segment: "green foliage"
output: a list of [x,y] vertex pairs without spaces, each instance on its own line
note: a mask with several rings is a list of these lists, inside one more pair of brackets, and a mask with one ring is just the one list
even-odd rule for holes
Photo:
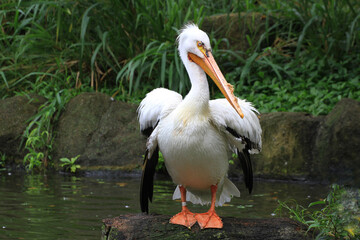
[[[116,77],[117,82],[122,87],[128,79],[129,95],[134,91],[140,91],[144,93],[155,87],[167,87],[181,93],[185,93],[189,86],[189,82],[184,68],[178,55],[175,40],[179,30],[184,23],[191,21],[195,23],[201,23],[203,15],[203,6],[193,1],[163,1],[161,2],[153,1],[152,4],[146,6],[146,8],[141,8],[142,12],[138,16],[136,26],[147,26],[151,23],[152,32],[147,32],[145,41],[146,45],[143,51],[126,63]],[[152,84],[148,86],[143,84],[145,78]],[[192,10],[197,8],[197,12]],[[154,23],[154,19],[159,21]]]
[[355,53],[358,48],[360,34],[358,30],[360,17],[359,8],[359,3],[356,1],[347,1],[329,0],[320,2],[316,1],[302,0],[298,2],[292,1],[285,3],[286,9],[285,17],[291,18],[295,28],[298,24],[301,28],[301,33],[297,37],[297,44],[295,54],[297,56],[304,54],[303,51],[313,51],[319,56],[324,55],[338,59],[342,59],[345,55]]
[[[360,23],[360,3],[354,0],[342,1],[335,0],[321,1],[308,0],[294,1],[232,1],[224,2],[183,0],[179,1],[142,0],[136,1],[21,1],[10,0],[0,5],[0,19],[2,26],[0,33],[0,96],[5,97],[12,96],[15,91],[32,91],[33,87],[43,81],[65,80],[67,84],[62,84],[64,88],[75,88],[81,91],[97,90],[113,95],[119,95],[118,99],[137,102],[150,90],[157,87],[167,87],[183,94],[187,92],[190,86],[186,72],[177,54],[175,39],[179,28],[185,23],[191,21],[200,25],[206,16],[222,13],[259,12],[266,16],[265,31],[255,43],[256,30],[250,29],[246,37],[251,47],[244,53],[232,50],[228,43],[228,50],[217,49],[220,42],[229,43],[226,39],[214,39],[210,32],[214,54],[229,82],[236,85],[235,94],[252,101],[262,112],[279,111],[305,111],[316,115],[328,113],[340,98],[348,97],[360,100],[359,80],[360,50]],[[270,42],[270,47],[262,48],[263,42]],[[217,96],[218,90],[211,94]]]
[[69,172],[70,169],[71,173],[75,173],[77,169],[79,169],[82,167],[78,164],[75,164],[76,160],[81,156],[79,155],[77,155],[77,156],[70,159],[66,158],[62,158],[59,160],[63,163],[59,165],[62,167],[66,167],[67,172],[68,170]]
[[229,161],[230,166],[231,165],[234,165],[235,164],[234,159],[236,161],[238,159],[238,155],[236,153],[232,153],[232,157]]
[[295,200],[287,202],[283,202],[279,201],[279,206],[275,211],[281,214],[284,209],[288,212],[291,218],[308,226],[308,230],[315,229],[317,234],[316,239],[356,239],[360,237],[360,189],[348,189],[336,185],[332,185],[332,189],[326,199],[308,204],[308,208],[298,205]]
[[[63,73],[69,71],[76,73],[76,77],[72,79],[78,88],[84,84],[96,89],[100,88],[100,84],[111,87],[115,85],[123,65],[136,55],[148,49],[147,45],[156,39],[160,42],[170,41],[171,45],[174,45],[175,28],[179,28],[185,21],[194,20],[198,23],[202,15],[201,4],[194,5],[193,1],[183,0],[178,2],[170,1],[149,1],[145,0],[137,1],[75,1],[50,1],[44,0],[40,1],[11,1],[0,5],[0,19],[3,24],[0,33],[0,78],[3,82],[0,86],[2,96],[10,96],[15,89],[28,87],[29,81],[33,81],[33,72],[47,79],[47,73]],[[127,94],[134,88],[133,83],[126,79],[119,82],[119,92],[125,90]],[[188,9],[189,5],[194,9]]]
[[[340,99],[346,97],[360,100],[360,86],[359,82],[360,68],[359,46],[360,32],[354,30],[359,28],[360,14],[353,9],[360,9],[359,3],[354,1],[335,1],[321,2],[305,0],[300,3],[293,1],[264,1],[259,5],[252,1],[232,1],[228,4],[205,2],[204,7],[204,15],[209,14],[207,7],[210,6],[214,9],[225,12],[255,11],[263,13],[275,23],[266,22],[265,32],[261,36],[259,42],[253,42],[252,36],[247,36],[250,46],[246,53],[232,50],[221,50],[217,48],[219,41],[212,38],[214,54],[222,67],[228,81],[235,85],[235,93],[255,103],[261,112],[285,111],[308,112],[315,115],[327,114]],[[120,83],[123,87],[123,81],[127,79],[129,83],[130,92],[138,90],[140,85],[143,91],[140,95],[155,87],[167,87],[183,94],[189,89],[188,80],[172,43],[176,36],[176,31],[165,32],[160,36],[169,36],[171,39],[154,40],[148,43],[145,50],[130,60],[118,74],[117,80],[121,79]],[[267,41],[272,35],[275,39],[273,46],[261,49],[262,42]],[[150,79],[151,85],[143,84],[145,79]],[[221,97],[217,90],[215,97]]]
[[[354,66],[354,63],[360,62],[360,56],[348,56],[344,61],[340,63],[332,59],[323,58],[319,59],[310,57],[289,61],[284,56],[272,56],[274,57],[259,56],[259,59],[244,67],[236,67],[233,72],[226,75],[226,78],[235,85],[235,91],[239,92],[250,101],[254,102],[261,112],[275,112],[280,111],[303,112],[308,112],[314,115],[327,114],[340,99],[346,97],[360,100],[360,68]],[[251,68],[250,70],[243,69],[246,67]],[[248,74],[243,73],[248,71]]]
[[[235,85],[235,93],[255,103],[256,107],[262,112],[286,111],[307,112],[314,115],[327,114],[341,98],[351,98],[360,100],[359,68],[360,60],[360,31],[356,31],[360,26],[360,5],[358,1],[322,1],[302,0],[300,1],[262,1],[257,7],[253,1],[238,2],[234,7],[233,12],[240,11],[252,11],[261,12],[270,20],[266,22],[266,29],[256,44],[252,43],[252,47],[245,53],[237,51],[220,51],[222,65],[227,67],[223,71],[228,81]],[[270,47],[261,48],[263,42],[271,37],[275,39]]]
[[[48,82],[42,81],[40,76],[34,84],[31,83],[32,91],[46,98],[46,102],[40,106],[38,112],[29,119],[29,123],[23,135],[23,142],[25,139],[25,149],[29,152],[24,158],[24,164],[28,170],[32,170],[35,166],[36,169],[41,169],[42,166],[46,168],[51,160],[51,153],[53,140],[55,136],[54,135],[53,127],[59,117],[61,112],[64,108],[66,103],[77,93],[67,89],[60,89],[60,84],[56,81]],[[19,95],[26,94],[24,93],[18,93]]]
[[158,164],[156,166],[156,172],[165,172],[166,170],[166,168],[164,158],[161,152],[159,152]]
[[47,149],[51,148],[51,143],[49,143],[49,132],[47,131],[43,131],[42,130],[40,134],[36,134],[39,129],[40,128],[35,128],[27,135],[27,139],[26,141],[25,148],[28,152],[25,157],[23,161],[28,170],[32,170],[34,167],[39,168],[40,168],[43,162],[46,166],[48,160]]

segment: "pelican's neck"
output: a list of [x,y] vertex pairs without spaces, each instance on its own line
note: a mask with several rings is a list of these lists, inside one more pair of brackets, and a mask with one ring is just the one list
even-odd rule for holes
[[201,112],[208,112],[209,106],[209,87],[207,79],[206,74],[202,69],[200,66],[193,62],[189,62],[191,61],[186,57],[183,61],[191,82],[191,88],[189,92],[186,96],[184,100],[187,103],[193,105],[197,109],[196,111],[200,113]]

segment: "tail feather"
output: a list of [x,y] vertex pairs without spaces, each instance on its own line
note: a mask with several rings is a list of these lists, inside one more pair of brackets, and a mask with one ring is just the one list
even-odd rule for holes
[[235,196],[236,197],[240,197],[240,192],[236,186],[227,178],[225,178],[224,181],[224,183],[221,195],[220,196],[219,202],[219,206],[222,206],[225,202],[229,202],[231,201],[231,197]]
[[[230,202],[233,196],[240,197],[240,192],[237,188],[229,179],[225,177],[222,184],[221,182],[217,193],[217,199],[215,205],[216,206],[221,206],[226,202]],[[195,190],[190,188],[186,188],[187,190],[186,201],[191,202],[194,204],[199,204],[203,205],[210,204],[211,202],[211,195],[210,188],[205,190]],[[182,198],[181,197],[180,190],[178,185],[175,190],[173,196],[173,200]]]

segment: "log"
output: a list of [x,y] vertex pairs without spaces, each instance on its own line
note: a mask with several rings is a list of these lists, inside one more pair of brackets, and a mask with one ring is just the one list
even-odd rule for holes
[[290,239],[294,240],[301,239],[312,239],[309,233],[306,236],[306,226],[287,218],[252,219],[242,219],[230,217],[226,217],[222,218],[224,225],[223,229],[205,229],[201,230],[197,223],[190,229],[183,226],[168,223],[171,216],[151,214],[150,215],[142,214],[128,214],[113,218],[103,219],[102,234],[102,240],[133,239],[221,239],[236,239],[261,240],[266,239],[270,240],[275,239]]

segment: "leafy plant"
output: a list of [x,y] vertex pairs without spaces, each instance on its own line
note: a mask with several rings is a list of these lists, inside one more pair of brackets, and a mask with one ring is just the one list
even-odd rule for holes
[[62,158],[59,160],[63,163],[59,165],[62,167],[65,167],[67,171],[69,170],[73,173],[75,173],[77,169],[79,169],[82,167],[78,164],[75,164],[76,160],[81,156],[79,155],[77,155],[77,156],[70,159],[66,158]]
[[156,170],[158,172],[165,172],[166,170],[164,158],[161,152],[159,152],[158,165],[157,163]]
[[35,167],[40,168],[42,164],[47,165],[48,159],[50,156],[47,155],[47,152],[44,153],[44,150],[47,149],[51,148],[51,144],[49,141],[49,132],[47,131],[43,131],[39,134],[36,132],[40,129],[34,128],[27,137],[25,148],[28,152],[25,156],[23,161],[29,171]]
[[[275,211],[281,214],[284,208],[287,211],[291,218],[308,226],[308,230],[315,229],[317,234],[316,239],[351,239],[360,237],[360,189],[348,189],[336,185],[332,185],[332,188],[326,199],[308,204],[308,208],[298,205],[295,200],[287,202],[283,202],[279,201],[279,206]],[[320,210],[317,208],[321,207]]]
[[232,153],[232,156],[230,160],[229,159],[229,164],[232,165],[236,164],[235,163],[234,160],[235,162],[238,158],[238,155],[236,153]]
[[[46,169],[51,159],[52,144],[55,136],[53,130],[54,124],[58,119],[62,110],[64,109],[65,105],[75,93],[67,89],[59,89],[59,84],[55,81],[49,83],[43,82],[40,77],[37,79],[42,82],[36,84],[32,84],[33,90],[34,92],[47,98],[46,102],[40,106],[37,113],[29,119],[29,123],[23,135],[23,141],[25,141],[25,148],[28,152],[24,158],[24,164],[28,170],[32,170],[35,166],[39,170],[42,166]],[[25,93],[19,93],[20,95]]]

